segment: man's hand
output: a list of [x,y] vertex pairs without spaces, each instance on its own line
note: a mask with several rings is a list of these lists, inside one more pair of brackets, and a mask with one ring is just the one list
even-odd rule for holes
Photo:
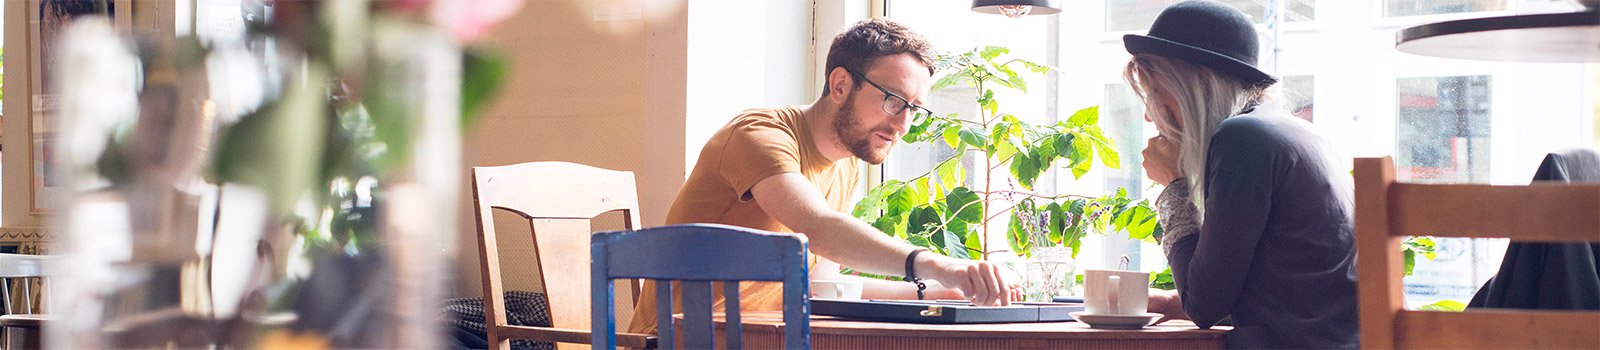
[[1159,135],[1148,140],[1146,148],[1142,151],[1143,161],[1142,165],[1148,177],[1152,180],[1164,186],[1183,176],[1178,163],[1178,145],[1174,140]]
[[1148,304],[1148,311],[1163,314],[1163,318],[1156,323],[1158,324],[1173,319],[1189,319],[1183,308],[1181,299],[1177,292],[1157,289],[1149,289],[1150,298]]
[[922,254],[917,258],[928,263],[919,263],[918,268],[933,267],[925,276],[939,282],[941,285],[959,290],[975,305],[986,306],[1000,306],[1009,305],[1013,298],[1021,295],[1016,291],[1017,275],[1002,266],[986,261],[965,260],[946,257],[935,254]]

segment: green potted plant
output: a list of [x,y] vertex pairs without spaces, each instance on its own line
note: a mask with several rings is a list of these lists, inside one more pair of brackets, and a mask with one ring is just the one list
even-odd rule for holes
[[[954,155],[937,163],[924,174],[907,180],[890,180],[870,190],[854,209],[853,214],[889,235],[949,256],[972,259],[988,259],[991,254],[1008,251],[1020,257],[1031,257],[1039,248],[1070,252],[1068,259],[1076,257],[1082,238],[1091,232],[1127,231],[1131,238],[1153,242],[1160,232],[1154,210],[1147,201],[1134,201],[1124,189],[1105,196],[1053,195],[1037,193],[1033,186],[1047,171],[1058,168],[1071,172],[1076,180],[1091,170],[1097,157],[1102,165],[1114,169],[1122,166],[1113,141],[1105,136],[1098,124],[1098,107],[1087,107],[1053,123],[1036,125],[1001,110],[994,88],[1006,88],[1026,93],[1027,83],[1018,69],[1040,75],[1057,69],[1022,59],[1003,59],[1009,49],[991,46],[957,54],[939,55],[935,68],[942,75],[933,86],[934,91],[960,85],[976,88],[977,115],[916,115],[903,141],[910,143],[940,143],[955,150]],[[988,241],[992,221],[998,219],[1006,221],[1006,247]],[[972,171],[994,174],[1004,169],[1012,176],[981,176],[981,183],[968,185],[965,175]],[[963,157],[974,156],[973,170],[962,164]]]

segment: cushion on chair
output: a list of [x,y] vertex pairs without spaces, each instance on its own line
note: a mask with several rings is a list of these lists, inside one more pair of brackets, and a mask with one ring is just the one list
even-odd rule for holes
[[[446,300],[443,317],[448,321],[455,346],[466,348],[487,348],[484,308],[483,298],[457,298]],[[507,291],[504,296],[508,320],[511,325],[550,327],[552,323],[549,314],[547,300],[543,293],[524,291]],[[525,349],[548,350],[554,349],[554,344],[547,341],[535,341],[524,339],[510,339],[512,349]]]

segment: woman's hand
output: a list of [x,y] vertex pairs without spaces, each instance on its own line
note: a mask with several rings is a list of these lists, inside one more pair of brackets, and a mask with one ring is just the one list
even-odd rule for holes
[[1159,135],[1148,140],[1146,148],[1142,151],[1143,161],[1143,167],[1148,178],[1164,186],[1183,176],[1179,167],[1177,159],[1178,153],[1178,146],[1174,140]]
[[1172,291],[1156,289],[1149,289],[1150,297],[1148,304],[1148,311],[1163,314],[1163,318],[1156,323],[1158,324],[1173,319],[1188,319],[1187,315],[1183,308],[1181,299],[1176,291]]

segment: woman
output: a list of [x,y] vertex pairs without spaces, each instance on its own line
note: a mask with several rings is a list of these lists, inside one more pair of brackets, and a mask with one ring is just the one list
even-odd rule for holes
[[1123,76],[1146,103],[1146,119],[1155,123],[1159,132],[1144,151],[1144,168],[1151,179],[1167,187],[1156,200],[1165,234],[1161,239],[1177,284],[1176,294],[1156,294],[1151,301],[1152,310],[1194,320],[1199,327],[1209,327],[1230,316],[1234,327],[1226,339],[1231,348],[1358,348],[1355,260],[1350,176],[1343,172],[1323,140],[1306,121],[1291,116],[1267,96],[1266,91],[1277,80],[1256,68],[1257,39],[1251,22],[1237,10],[1214,1],[1186,1],[1169,6],[1158,16],[1147,36],[1129,35],[1124,38],[1126,49],[1134,55]]

